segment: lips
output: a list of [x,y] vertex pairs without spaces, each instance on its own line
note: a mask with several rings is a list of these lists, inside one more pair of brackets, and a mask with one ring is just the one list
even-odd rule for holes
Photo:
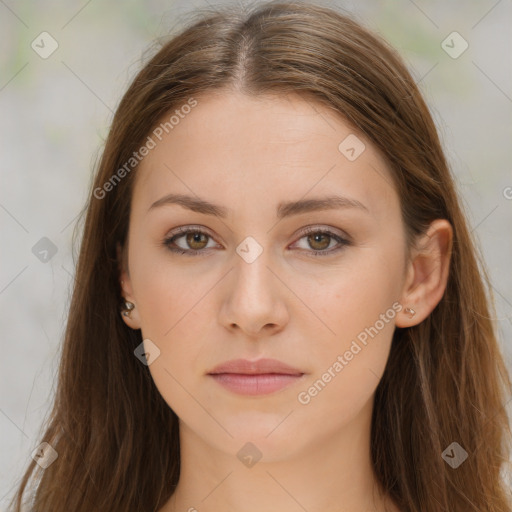
[[243,359],[236,359],[221,364],[215,367],[209,374],[216,374],[229,373],[253,375],[262,374],[302,375],[304,372],[290,366],[280,361],[273,359],[262,359],[255,361],[251,361]]
[[262,359],[255,361],[251,361],[243,359],[238,359],[225,362],[217,366],[208,373],[216,382],[234,393],[245,395],[259,395],[271,393],[282,389],[298,381],[305,374],[300,370],[290,366],[280,361],[273,359]]

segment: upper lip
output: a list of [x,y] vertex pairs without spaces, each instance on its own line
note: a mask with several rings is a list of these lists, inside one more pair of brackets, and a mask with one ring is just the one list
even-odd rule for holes
[[221,363],[212,370],[207,373],[212,374],[220,374],[224,373],[243,374],[255,375],[262,374],[276,374],[301,375],[304,373],[298,369],[290,366],[278,360],[272,359],[260,359],[255,361],[251,361],[244,359],[237,359]]

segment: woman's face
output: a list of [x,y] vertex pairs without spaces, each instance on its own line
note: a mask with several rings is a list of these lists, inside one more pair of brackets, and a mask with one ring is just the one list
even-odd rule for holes
[[[142,330],[151,375],[162,396],[180,419],[180,430],[233,456],[249,441],[269,460],[279,460],[322,443],[341,433],[368,424],[375,390],[384,371],[396,322],[404,315],[400,301],[407,273],[405,237],[398,198],[388,169],[372,144],[324,107],[292,96],[250,98],[237,92],[196,97],[197,106],[180,110],[179,121],[150,135],[156,144],[139,165],[132,199],[128,243],[127,272],[122,273],[124,296],[137,306],[126,323]],[[211,374],[219,364],[242,359],[250,363],[220,369],[216,376]],[[260,359],[273,359],[281,363],[262,367],[249,364]]]

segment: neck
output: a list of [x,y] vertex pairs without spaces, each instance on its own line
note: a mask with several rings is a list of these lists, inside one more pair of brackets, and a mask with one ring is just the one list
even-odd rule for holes
[[[243,512],[277,511],[281,512],[305,510],[309,512],[397,512],[398,510],[387,497],[382,496],[372,468],[369,447],[372,401],[370,401],[357,419],[340,432],[333,432],[329,439],[315,440],[305,447],[292,453],[285,459],[274,460],[265,454],[253,467],[246,467],[237,457],[211,446],[180,422],[181,464],[180,478],[176,491],[160,512],[213,512],[221,510]],[[246,442],[240,441],[238,445],[243,446]]]

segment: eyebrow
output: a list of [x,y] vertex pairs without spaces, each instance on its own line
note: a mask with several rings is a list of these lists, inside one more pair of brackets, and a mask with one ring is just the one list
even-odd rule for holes
[[[276,213],[278,219],[300,214],[323,210],[334,209],[354,208],[362,210],[369,213],[368,208],[358,200],[346,197],[335,195],[331,195],[326,197],[306,199],[284,202],[279,203]],[[148,210],[148,212],[163,205],[176,204],[195,212],[214,216],[225,219],[231,210],[227,208],[210,202],[201,198],[183,194],[175,194],[171,193],[159,199],[152,204]]]

